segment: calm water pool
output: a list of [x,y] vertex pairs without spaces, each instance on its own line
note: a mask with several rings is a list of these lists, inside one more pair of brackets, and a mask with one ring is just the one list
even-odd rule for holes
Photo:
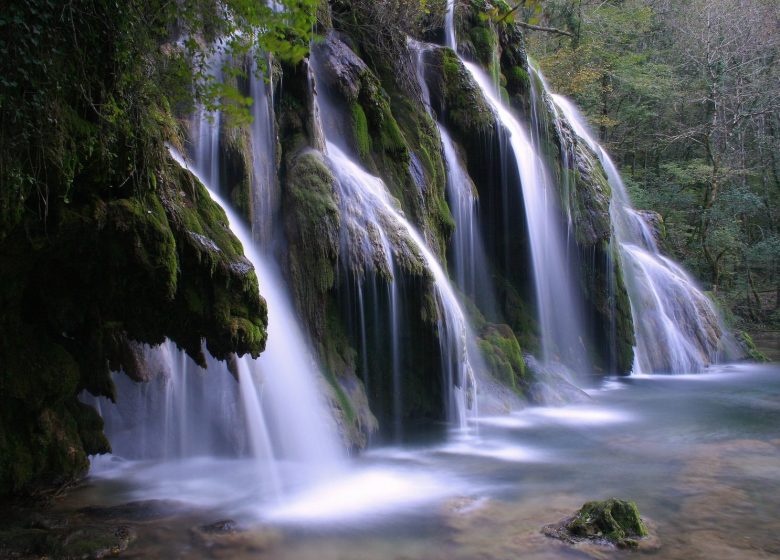
[[[204,459],[164,464],[126,462],[113,458],[97,460],[88,482],[57,505],[59,511],[75,510],[86,505],[112,505],[148,499],[176,501],[172,510],[134,523],[138,537],[122,557],[318,559],[472,559],[621,557],[633,553],[592,546],[570,547],[539,534],[540,528],[573,513],[584,501],[615,496],[635,500],[657,534],[660,545],[640,554],[658,558],[780,558],[780,366],[726,365],[699,375],[611,377],[589,391],[591,402],[559,408],[529,408],[509,416],[482,418],[471,435],[454,435],[447,441],[421,441],[399,448],[375,449],[349,461],[344,469],[329,472],[283,464],[288,492],[284,499],[274,498],[258,479],[256,465],[249,461]],[[230,517],[244,530],[227,537],[204,538],[192,527]]]

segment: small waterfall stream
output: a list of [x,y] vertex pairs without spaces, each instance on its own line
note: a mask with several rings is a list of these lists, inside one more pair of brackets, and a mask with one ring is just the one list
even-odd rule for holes
[[[433,278],[439,307],[438,331],[446,385],[449,395],[446,405],[448,418],[462,428],[466,428],[469,395],[473,395],[476,390],[471,354],[475,346],[472,334],[445,272],[420,235],[396,207],[396,203],[391,198],[383,181],[367,172],[355,162],[336,144],[328,140],[326,147],[326,160],[335,176],[341,199],[360,209],[360,215],[369,221],[365,231],[376,231],[382,241],[382,249],[391,272],[395,271],[393,260],[394,249],[389,240],[387,228],[391,228],[392,235],[403,234],[411,243],[411,250],[419,254]],[[393,305],[393,330],[398,329],[396,307]],[[397,403],[401,396],[400,387],[393,383],[399,392],[393,396]],[[391,301],[396,301],[396,295],[391,295]],[[367,237],[364,242],[371,243]],[[329,137],[326,129],[325,138]]]
[[600,159],[612,190],[611,215],[615,236],[618,243],[633,315],[636,343],[634,373],[649,373],[657,371],[682,373],[701,370],[718,359],[724,330],[717,312],[713,305],[684,270],[661,253],[651,227],[633,207],[617,168],[605,150],[593,137],[584,118],[569,100],[559,95],[550,94],[556,105],[575,132]]
[[[252,109],[252,124],[250,129],[252,149],[252,167],[254,183],[257,187],[252,193],[252,232],[255,239],[267,251],[274,233],[275,213],[279,204],[278,180],[276,174],[276,139],[272,97],[263,77],[258,75],[258,69],[255,63],[249,90],[250,96],[253,100]],[[273,68],[273,64],[268,64],[269,70]]]
[[407,38],[407,44],[413,54],[412,60],[415,65],[415,72],[425,108],[428,113],[436,122],[442,147],[442,152],[446,173],[446,188],[447,198],[455,224],[451,249],[452,271],[456,285],[463,293],[476,303],[483,313],[495,314],[495,302],[494,289],[489,274],[489,267],[485,252],[479,220],[479,201],[475,186],[450,135],[431,109],[430,94],[426,79],[425,66],[425,57],[431,46]]
[[[340,447],[319,386],[322,378],[305,338],[279,272],[272,258],[259,252],[250,232],[246,229],[241,220],[215,192],[210,190],[210,195],[227,213],[230,228],[243,245],[246,256],[255,267],[268,308],[268,341],[265,350],[257,360],[247,356],[238,359],[239,384],[247,382],[241,393],[254,386],[260,406],[252,401],[252,394],[242,396],[245,403],[250,401],[251,405],[246,411],[251,431],[253,422],[259,424],[267,421],[275,457],[315,466],[324,473],[338,465],[341,457]],[[257,442],[266,437],[259,434],[251,440]],[[182,165],[189,168],[184,159],[176,158]],[[255,413],[259,410],[263,414],[250,417],[250,413]]]

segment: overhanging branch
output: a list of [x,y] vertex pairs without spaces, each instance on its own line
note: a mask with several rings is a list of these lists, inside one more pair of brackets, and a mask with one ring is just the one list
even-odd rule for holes
[[[558,34],[574,38],[574,34],[568,31],[555,28],[535,25],[527,23],[521,21],[517,21],[516,24],[523,28],[531,30],[551,33]],[[500,18],[496,21],[500,22],[505,21],[508,17],[519,9],[522,4],[518,4],[507,12]]]

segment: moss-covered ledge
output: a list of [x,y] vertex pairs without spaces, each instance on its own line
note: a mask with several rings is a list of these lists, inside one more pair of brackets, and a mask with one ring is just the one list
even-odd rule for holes
[[426,76],[431,96],[431,100],[434,110],[453,136],[456,141],[468,148],[474,143],[493,133],[497,126],[496,117],[484,98],[478,85],[473,79],[456,53],[446,48],[433,48],[428,54],[426,62],[428,71]]
[[87,455],[110,450],[102,431],[102,421],[94,410],[76,401],[78,393],[85,389],[96,395],[115,397],[109,370],[124,367],[127,339],[156,345],[169,337],[202,364],[202,341],[216,358],[225,359],[232,353],[258,355],[265,347],[267,320],[265,302],[260,296],[253,266],[244,258],[241,244],[228,228],[225,214],[195,177],[164,156],[148,191],[75,188],[73,200],[52,206],[48,221],[24,220],[0,242],[0,411],[0,495],[33,492],[68,483],[83,475],[88,467]]

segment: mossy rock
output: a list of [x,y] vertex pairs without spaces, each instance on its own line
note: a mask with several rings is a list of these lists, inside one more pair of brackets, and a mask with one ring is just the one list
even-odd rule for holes
[[741,330],[736,332],[738,344],[744,352],[748,359],[762,363],[770,362],[771,361],[756,345],[751,335],[747,331]]
[[613,498],[602,501],[595,501],[587,502],[573,517],[563,520],[560,524],[546,526],[543,531],[546,535],[573,543],[584,541],[592,541],[612,544],[622,548],[638,548],[640,539],[650,536],[649,532],[634,502]]
[[236,210],[247,220],[251,220],[253,180],[253,160],[250,128],[248,124],[234,122],[225,115],[220,121],[219,148],[219,167],[222,173],[221,184],[226,186],[225,196]]
[[503,86],[510,85],[507,89],[509,97],[521,98],[528,93],[527,82],[518,81],[512,82],[509,74],[517,68],[527,70],[527,62],[524,36],[520,27],[509,18],[489,18],[485,15],[492,12],[500,14],[510,12],[513,6],[502,0],[471,0],[467,2],[456,2],[455,21],[459,52],[478,63],[496,80],[501,80]]
[[480,335],[478,343],[484,360],[492,376],[518,393],[522,395],[527,381],[525,377],[525,363],[522,350],[511,328],[507,325],[496,325],[490,324],[485,327]]
[[487,25],[481,25],[470,28],[468,35],[470,43],[470,50],[473,57],[480,62],[480,64],[488,69],[491,73],[496,70],[495,65],[497,55],[498,43],[498,38],[494,29]]
[[[98,414],[76,400],[81,391],[115,398],[109,369],[121,367],[126,357],[117,351],[125,339],[156,345],[169,337],[202,363],[201,349],[204,341],[214,356],[224,358],[233,353],[259,355],[266,342],[266,311],[252,265],[244,258],[241,244],[229,230],[225,215],[195,178],[169,158],[168,144],[181,148],[183,135],[168,100],[181,100],[178,87],[189,90],[178,63],[180,51],[157,34],[151,43],[135,36],[127,17],[111,17],[126,8],[116,3],[116,11],[104,4],[92,15],[103,14],[91,25],[79,26],[64,40],[44,47],[51,67],[76,80],[42,79],[36,91],[43,104],[24,116],[11,144],[4,142],[0,175],[0,335],[0,496],[57,488],[82,476],[88,467],[87,454],[108,451]],[[67,23],[62,18],[33,17],[42,23],[43,35],[63,36],[54,32]],[[20,87],[13,106],[26,107],[24,87]],[[246,159],[246,143],[233,151]],[[157,16],[144,7],[142,20]],[[67,71],[76,63],[80,72]]]
[[479,87],[467,70],[458,56],[451,49],[437,48],[431,51],[427,59],[429,70],[428,80],[433,108],[450,131],[455,139],[467,147],[474,139],[490,134],[496,127],[495,115],[484,98]]
[[340,220],[338,196],[334,188],[334,178],[319,153],[312,150],[303,153],[292,160],[287,176],[284,202],[285,212],[285,228],[290,244],[288,266],[293,292],[303,316],[307,318],[310,330],[317,338],[323,335],[325,326],[324,315],[325,296],[334,284],[336,273],[335,269],[340,250]]
[[[446,257],[446,244],[451,235],[454,225],[445,194],[445,174],[440,141],[436,124],[417,100],[412,97],[397,80],[389,63],[373,61],[373,66],[368,66],[345,41],[350,40],[347,36],[330,33],[324,42],[315,47],[313,56],[317,63],[320,86],[331,100],[331,110],[342,114],[335,116],[336,120],[347,124],[343,131],[345,143],[368,171],[382,179],[391,195],[395,197],[406,215],[423,230],[425,237],[434,241],[430,245],[443,262]],[[405,270],[416,273],[418,258],[401,246],[402,257],[398,263]]]
[[225,359],[232,353],[258,355],[265,347],[267,318],[253,266],[243,255],[243,247],[228,228],[226,215],[192,174],[165,159],[155,174],[155,191],[118,196],[83,195],[55,211],[46,231],[32,227],[9,234],[0,247],[0,304],[5,311],[0,320],[0,389],[0,494],[35,492],[73,482],[88,469],[87,455],[111,450],[102,432],[102,421],[92,409],[76,401],[76,394],[86,389],[93,394],[116,398],[109,370],[121,368],[131,355],[123,351],[129,339],[157,345],[168,337],[202,363],[203,340],[214,357]]
[[571,207],[573,220],[578,244],[582,246],[591,246],[608,239],[611,234],[611,218],[610,213],[611,189],[605,173],[598,158],[582,141],[578,141],[575,150],[575,169],[571,170],[574,174],[574,190],[570,193],[571,199],[565,202]]

